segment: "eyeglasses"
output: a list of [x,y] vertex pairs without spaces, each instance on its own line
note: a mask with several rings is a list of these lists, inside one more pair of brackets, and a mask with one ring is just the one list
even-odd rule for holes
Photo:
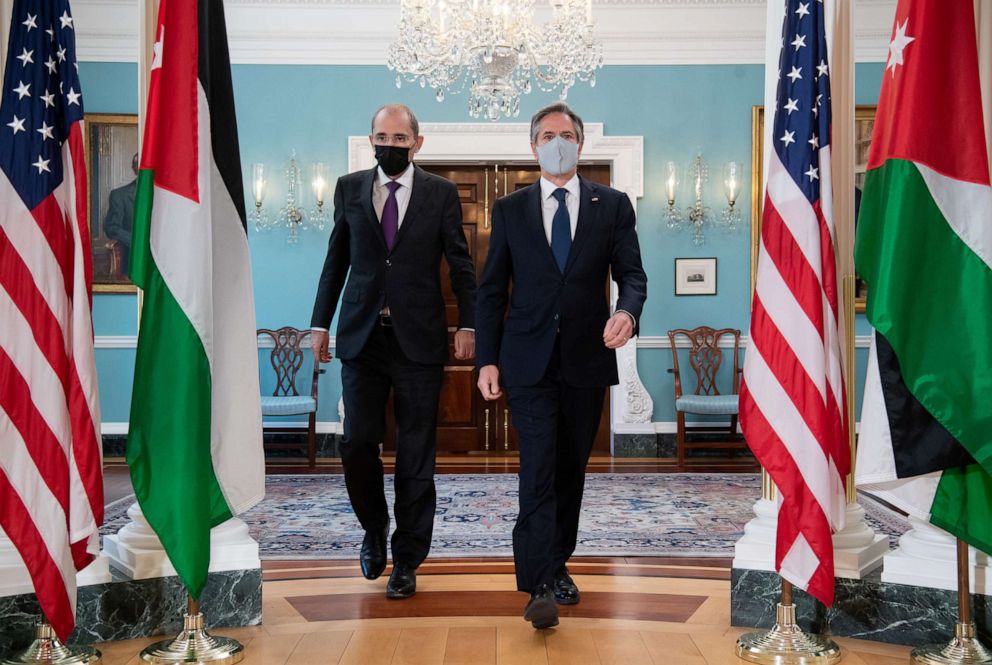
[[412,145],[414,139],[410,136],[405,134],[398,134],[388,135],[384,133],[380,133],[373,136],[373,142],[377,145],[388,145],[404,147]]

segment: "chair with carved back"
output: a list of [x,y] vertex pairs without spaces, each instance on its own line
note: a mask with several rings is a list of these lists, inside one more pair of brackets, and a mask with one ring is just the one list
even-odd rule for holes
[[[262,416],[281,416],[308,415],[306,454],[310,466],[314,466],[316,457],[316,438],[315,427],[318,402],[318,377],[325,372],[318,361],[314,360],[309,396],[301,395],[296,386],[296,379],[303,365],[305,346],[310,334],[310,330],[301,330],[291,327],[283,327],[277,330],[257,329],[257,336],[265,335],[272,339],[274,346],[269,359],[276,378],[276,383],[272,395],[261,395]],[[300,442],[273,441],[262,444],[265,449],[301,449]],[[277,433],[298,433],[300,428],[287,426],[266,426],[265,431]]]
[[[733,458],[738,450],[747,450],[747,444],[737,433],[738,407],[738,394],[742,369],[739,362],[740,330],[728,328],[716,329],[706,326],[700,326],[693,329],[674,329],[668,331],[673,357],[673,367],[667,371],[674,374],[674,388],[677,423],[677,462],[679,471],[686,470],[689,449],[724,449]],[[731,357],[733,363],[730,393],[721,393],[717,385],[718,373],[724,361],[724,354],[720,344],[725,335],[733,340]],[[688,361],[696,379],[695,387],[690,393],[683,384],[684,376],[680,370],[679,343],[682,339],[688,341]],[[730,416],[729,427],[721,423],[686,425],[686,413],[710,416]],[[706,440],[690,440],[688,434],[706,434]],[[726,439],[713,440],[713,435],[726,433]],[[704,464],[712,465],[715,460],[695,460]],[[754,466],[753,460],[740,461],[747,466]]]

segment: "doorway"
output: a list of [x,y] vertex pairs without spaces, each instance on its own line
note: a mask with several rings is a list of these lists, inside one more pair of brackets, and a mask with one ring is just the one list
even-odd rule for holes
[[[439,454],[451,453],[511,454],[517,451],[516,434],[512,426],[512,415],[504,397],[494,402],[483,401],[476,386],[477,374],[473,360],[459,361],[453,357],[453,337],[458,321],[457,301],[451,288],[447,264],[442,260],[441,281],[449,330],[449,362],[445,365],[438,415],[437,449]],[[489,246],[492,206],[499,197],[536,182],[540,175],[536,164],[435,164],[420,164],[426,170],[456,183],[462,208],[463,229],[475,267],[477,279],[481,278]],[[592,454],[610,455],[610,412],[608,391]],[[593,182],[610,185],[610,166],[606,164],[585,164],[579,166],[579,175]],[[383,450],[395,451],[395,435],[391,400],[387,412],[387,428]]]

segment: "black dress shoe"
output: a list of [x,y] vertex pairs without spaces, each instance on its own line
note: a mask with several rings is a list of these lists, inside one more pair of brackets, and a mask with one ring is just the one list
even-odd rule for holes
[[399,563],[394,562],[393,569],[388,582],[386,590],[386,597],[389,599],[403,599],[408,598],[414,595],[416,591],[416,577],[415,568]]
[[555,573],[554,586],[554,596],[557,603],[564,605],[573,605],[578,603],[580,599],[580,593],[569,573],[567,567],[563,566]]
[[360,553],[360,564],[363,576],[367,579],[372,580],[377,579],[385,569],[387,560],[386,549],[388,537],[389,526],[388,522],[382,529],[367,530],[363,542]]
[[535,629],[544,629],[559,625],[558,612],[553,591],[547,584],[543,584],[533,593],[524,610],[524,619],[531,622]]

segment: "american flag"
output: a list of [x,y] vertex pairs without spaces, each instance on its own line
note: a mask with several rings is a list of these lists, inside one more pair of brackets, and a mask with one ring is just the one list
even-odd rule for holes
[[[778,488],[779,501],[776,567],[784,578],[830,605],[834,595],[832,530],[843,529],[845,510],[845,481],[850,465],[840,343],[834,226],[831,212],[830,145],[831,140],[830,73],[826,29],[831,19],[830,0],[786,1],[779,57],[775,107],[766,119],[766,131],[771,131],[756,283],[740,401],[741,424],[747,442]],[[782,15],[782,3],[771,2],[769,10]]]
[[91,313],[92,270],[87,215],[87,182],[83,149],[83,107],[76,61],[74,25],[67,0],[15,0],[0,105],[0,366],[0,525],[24,558],[43,612],[63,640],[73,630],[76,598],[76,571],[86,566],[99,551],[98,528],[104,517],[98,406]]

